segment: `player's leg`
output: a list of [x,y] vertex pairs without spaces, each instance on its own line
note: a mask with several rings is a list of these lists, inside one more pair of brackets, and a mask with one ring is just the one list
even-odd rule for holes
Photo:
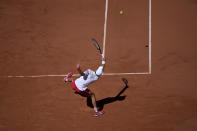
[[102,115],[104,112],[103,111],[99,111],[96,103],[96,98],[94,93],[92,91],[90,95],[91,97],[92,102],[94,109],[95,113],[94,114],[95,117]]
[[91,94],[90,94],[92,102],[94,109],[95,112],[98,112],[98,109],[96,103],[96,98],[94,93],[92,91]]

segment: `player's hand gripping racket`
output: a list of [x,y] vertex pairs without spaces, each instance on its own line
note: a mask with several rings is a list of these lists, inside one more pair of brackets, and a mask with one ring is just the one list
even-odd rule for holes
[[98,43],[96,39],[92,38],[93,45],[95,46],[101,55],[102,57],[102,52]]

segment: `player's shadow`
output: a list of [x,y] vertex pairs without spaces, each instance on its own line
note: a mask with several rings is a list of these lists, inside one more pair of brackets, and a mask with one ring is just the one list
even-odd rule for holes
[[[114,97],[108,97],[97,101],[97,106],[99,110],[103,110],[104,106],[104,105],[117,101],[121,101],[125,100],[126,96],[127,95],[121,96],[121,95],[124,91],[125,93],[125,91],[129,86],[127,84],[128,82],[127,80],[127,83],[126,83],[124,88]],[[91,107],[92,108],[93,108],[92,101],[91,102],[91,97],[87,97],[87,106]]]

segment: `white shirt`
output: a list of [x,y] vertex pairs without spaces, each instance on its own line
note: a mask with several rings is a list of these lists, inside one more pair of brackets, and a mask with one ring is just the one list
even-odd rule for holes
[[95,72],[89,69],[84,72],[85,76],[82,76],[76,79],[75,82],[75,83],[77,87],[80,91],[85,91],[88,87],[88,85],[97,80],[98,80],[99,77],[97,76]]

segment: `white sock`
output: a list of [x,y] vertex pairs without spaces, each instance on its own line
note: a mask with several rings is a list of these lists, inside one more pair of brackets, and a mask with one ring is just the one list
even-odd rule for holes
[[97,107],[94,107],[94,111],[97,112],[98,112],[98,111]]

